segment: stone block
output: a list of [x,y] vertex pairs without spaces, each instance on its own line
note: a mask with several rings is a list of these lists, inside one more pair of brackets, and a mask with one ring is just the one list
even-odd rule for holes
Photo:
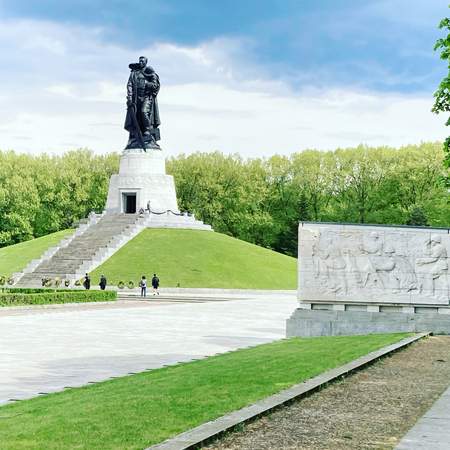
[[299,296],[300,301],[344,302],[390,304],[448,306],[450,299],[450,231],[446,229],[403,227],[369,226],[315,223],[301,223],[299,227],[299,262],[298,266]]
[[330,311],[318,310],[305,310],[298,307],[288,320],[286,325],[287,337],[292,337],[296,336],[303,337],[349,335],[356,335],[380,333],[419,332],[430,332],[436,334],[450,334],[450,316],[437,313],[422,314],[399,312]]

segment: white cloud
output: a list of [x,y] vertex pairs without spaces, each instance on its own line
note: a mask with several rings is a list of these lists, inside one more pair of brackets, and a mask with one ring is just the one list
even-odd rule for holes
[[88,147],[98,152],[121,151],[127,139],[126,132],[122,129],[125,112],[125,86],[128,73],[127,64],[144,53],[161,76],[162,86],[159,98],[162,121],[162,146],[169,155],[184,152],[220,150],[231,153],[238,152],[245,156],[268,156],[278,152],[286,154],[306,148],[329,149],[366,143],[372,145],[397,145],[444,138],[445,132],[444,119],[431,115],[432,97],[356,91],[353,87],[322,91],[309,87],[295,93],[285,82],[261,76],[263,70],[245,61],[245,49],[248,44],[233,40],[218,39],[195,47],[183,47],[170,43],[157,43],[139,48],[112,45],[102,41],[102,31],[38,21],[0,21],[0,148],[31,152],[62,152],[71,148]]

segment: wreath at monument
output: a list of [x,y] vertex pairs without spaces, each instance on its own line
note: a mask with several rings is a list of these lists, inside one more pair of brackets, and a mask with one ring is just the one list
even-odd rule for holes
[[126,284],[122,281],[119,281],[118,285],[117,285],[119,289],[124,289],[125,285]]
[[62,283],[62,280],[58,277],[57,276],[54,280],[55,286],[56,287],[58,288]]
[[128,288],[130,289],[134,289],[135,285],[133,281],[129,281],[127,285]]
[[8,285],[13,285],[15,280],[13,279],[15,278],[10,277],[7,281]]
[[65,287],[69,287],[70,285],[70,280],[66,279],[65,278],[64,283]]
[[76,280],[74,284],[76,285],[74,286],[81,286],[83,283],[84,279],[78,279],[80,280]]
[[4,286],[6,283],[6,277],[4,276],[0,276],[0,286]]

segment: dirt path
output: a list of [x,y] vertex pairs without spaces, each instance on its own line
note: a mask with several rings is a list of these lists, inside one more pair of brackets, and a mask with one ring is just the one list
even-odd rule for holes
[[245,426],[243,431],[231,433],[222,439],[211,444],[207,449],[246,449],[250,450],[267,449],[328,449],[332,450],[393,449],[400,439],[428,409],[450,384],[450,337],[438,336],[425,339],[351,376],[345,380],[331,385],[321,391]]

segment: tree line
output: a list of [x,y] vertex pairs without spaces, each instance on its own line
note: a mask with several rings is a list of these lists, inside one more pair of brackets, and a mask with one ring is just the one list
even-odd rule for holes
[[[167,160],[167,171],[175,177],[179,208],[193,213],[217,231],[294,256],[297,251],[297,229],[299,221],[315,221],[450,226],[450,195],[445,185],[448,170],[444,169],[442,145],[438,143],[425,143],[399,148],[362,146],[332,151],[307,150],[287,156],[245,159],[237,155],[226,155],[219,152],[182,155]],[[59,156],[17,154],[13,152],[0,152],[0,246],[8,245],[69,227],[93,210],[101,211],[105,205],[109,179],[112,174],[118,171],[119,154],[97,155],[87,150],[75,150]]]

